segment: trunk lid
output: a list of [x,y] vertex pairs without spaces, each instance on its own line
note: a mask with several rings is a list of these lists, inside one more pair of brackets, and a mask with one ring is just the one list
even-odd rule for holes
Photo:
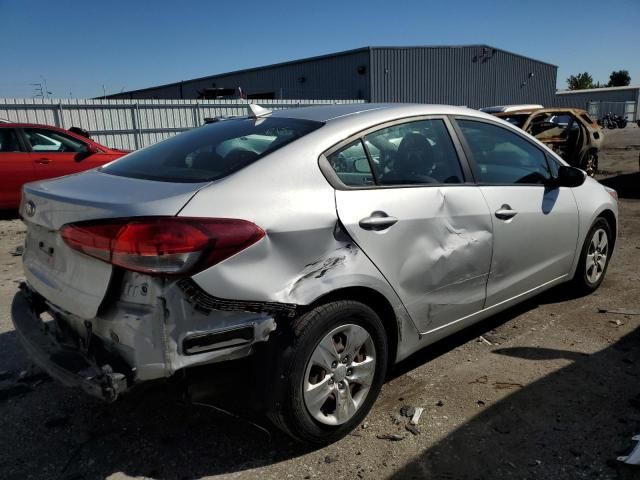
[[94,318],[107,291],[114,266],[68,248],[58,232],[64,224],[94,219],[162,215],[175,216],[182,208],[205,183],[176,183],[153,181],[116,176],[94,171],[47,181],[24,185],[20,213],[27,228],[23,265],[26,279],[35,290],[57,307],[83,319]]

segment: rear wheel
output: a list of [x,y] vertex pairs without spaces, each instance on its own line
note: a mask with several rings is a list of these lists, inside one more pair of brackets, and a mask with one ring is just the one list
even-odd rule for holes
[[386,333],[379,317],[371,308],[359,302],[345,300],[333,302],[317,307],[293,321],[288,335],[281,338],[281,344],[277,351],[279,365],[276,369],[277,376],[272,383],[275,389],[274,401],[270,409],[269,416],[276,426],[300,441],[318,445],[334,442],[348,433],[364,419],[379,393],[385,377],[388,358],[388,349]]
[[612,239],[611,229],[607,221],[600,216],[594,223],[587,235],[581,252],[580,261],[573,280],[575,286],[581,291],[585,293],[589,293],[596,290],[603,281],[610,259],[612,251]]

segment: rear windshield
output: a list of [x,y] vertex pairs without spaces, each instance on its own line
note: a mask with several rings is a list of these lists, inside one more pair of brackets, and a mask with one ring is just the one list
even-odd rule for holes
[[202,182],[220,179],[238,170],[285,145],[319,128],[323,123],[297,119],[268,118],[250,119],[243,118],[223,120],[194,129],[126,156],[121,159],[102,168],[101,171],[110,174],[136,178],[172,182]]

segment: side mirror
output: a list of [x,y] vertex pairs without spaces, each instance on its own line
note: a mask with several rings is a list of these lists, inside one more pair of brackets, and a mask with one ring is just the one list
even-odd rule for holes
[[558,169],[558,174],[555,180],[555,184],[560,187],[567,187],[571,188],[581,186],[585,181],[586,177],[586,173],[582,170],[575,167],[561,165]]

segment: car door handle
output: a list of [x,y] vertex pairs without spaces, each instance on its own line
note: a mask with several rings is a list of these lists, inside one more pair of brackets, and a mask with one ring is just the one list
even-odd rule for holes
[[496,211],[495,212],[495,216],[500,219],[505,220],[507,220],[513,218],[518,213],[517,211],[512,209],[508,204],[504,204]]
[[364,218],[359,221],[359,225],[362,229],[366,230],[381,231],[387,229],[399,221],[396,217],[390,216],[384,212],[380,211],[375,211],[368,217]]
[[46,158],[40,158],[35,160],[35,163],[40,164],[49,164],[51,162],[50,159]]

